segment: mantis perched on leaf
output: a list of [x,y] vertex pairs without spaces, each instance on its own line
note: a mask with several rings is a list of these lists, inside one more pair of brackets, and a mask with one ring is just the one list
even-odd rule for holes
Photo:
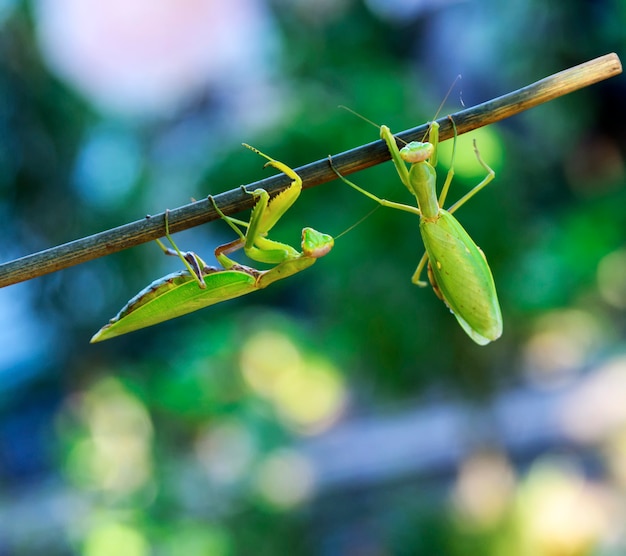
[[[166,237],[174,249],[167,248],[161,241],[156,241],[166,254],[179,256],[187,269],[169,274],[153,282],[130,300],[110,322],[100,329],[91,339],[92,343],[102,341],[171,319],[217,303],[238,297],[266,287],[274,282],[291,276],[307,268],[331,250],[334,244],[332,237],[307,227],[302,230],[301,252],[291,246],[267,238],[267,234],[299,197],[302,187],[302,180],[291,168],[248,145],[243,145],[267,159],[266,166],[272,166],[286,174],[292,181],[286,189],[271,199],[267,191],[259,188],[251,193],[256,200],[248,223],[225,215],[210,196],[214,207],[220,216],[238,235],[238,239],[215,248],[215,255],[222,268],[210,267],[194,252],[181,252],[169,234],[168,213],[165,214]],[[247,256],[254,261],[276,265],[268,270],[259,270],[239,264],[226,255],[242,248]]]
[[[416,214],[420,219],[420,230],[426,251],[422,257],[412,278],[413,283],[422,287],[428,284],[419,278],[428,263],[428,277],[435,293],[447,305],[465,332],[479,345],[484,345],[499,338],[502,333],[502,318],[492,274],[484,254],[452,214],[495,178],[495,173],[482,159],[474,141],[474,150],[478,161],[487,173],[485,178],[446,211],[443,207],[454,173],[452,166],[448,172],[439,197],[436,191],[436,171],[439,124],[431,122],[428,142],[413,141],[399,150],[395,138],[387,126],[380,126],[380,137],[386,142],[393,162],[401,181],[417,199],[417,207],[379,198],[342,176],[334,167],[329,156],[330,165],[340,179],[353,188],[383,206]],[[450,116],[455,135],[452,159],[456,148],[456,126]]]

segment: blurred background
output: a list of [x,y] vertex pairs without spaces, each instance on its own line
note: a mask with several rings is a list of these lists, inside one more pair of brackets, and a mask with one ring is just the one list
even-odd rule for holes
[[[417,289],[409,280],[423,251],[415,216],[381,209],[336,242],[334,250],[310,269],[260,292],[97,345],[88,339],[142,287],[182,265],[151,243],[0,291],[0,555],[350,555],[614,555],[626,553],[626,299],[625,78],[620,76],[474,133],[484,159],[497,171],[496,180],[456,214],[487,255],[496,281],[504,318],[504,336],[488,347],[475,346],[430,289]],[[566,68],[626,46],[626,4],[621,0],[557,2],[473,0],[133,0],[0,0],[0,260],[7,261],[266,177],[262,159],[241,147],[242,140],[295,167],[377,139],[377,129],[337,107],[342,104],[398,132],[431,119],[457,74],[463,75],[443,108],[443,115],[488,100]],[[305,192],[273,232],[273,237],[297,246],[304,225],[338,236],[373,208],[371,201],[336,181]],[[180,248],[196,251],[212,265],[214,247],[234,237],[227,225],[217,222],[176,235]],[[352,176],[358,184],[386,198],[412,203],[390,163]],[[466,136],[460,139],[450,203],[483,178]],[[450,159],[449,143],[442,146],[442,176]]]

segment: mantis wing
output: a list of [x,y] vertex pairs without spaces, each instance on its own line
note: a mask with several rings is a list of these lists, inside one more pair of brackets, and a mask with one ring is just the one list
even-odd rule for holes
[[420,228],[436,284],[434,284],[462,327],[475,342],[484,345],[500,337],[502,333],[502,317],[493,278],[489,267],[482,252],[454,216],[442,209],[436,220],[423,219],[420,223]]
[[91,343],[102,341],[171,319],[226,300],[241,296],[257,289],[257,276],[249,272],[238,270],[228,270],[216,271],[204,276],[205,289],[199,288],[197,281],[187,270],[169,274],[149,285],[130,300],[110,322],[98,331],[91,339]]

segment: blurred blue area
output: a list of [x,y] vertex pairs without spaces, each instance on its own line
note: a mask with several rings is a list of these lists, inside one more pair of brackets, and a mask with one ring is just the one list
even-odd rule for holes
[[115,210],[131,197],[133,186],[138,182],[142,165],[142,158],[138,141],[132,135],[125,131],[110,127],[92,129],[90,137],[85,139],[83,147],[76,164],[75,182],[79,195],[85,204],[95,210]]
[[[483,349],[472,343],[432,292],[409,283],[423,250],[415,216],[381,209],[336,242],[334,250],[308,270],[264,291],[98,345],[87,341],[136,292],[181,264],[149,244],[0,291],[0,555],[296,554],[335,555],[603,555],[624,553],[625,430],[626,226],[624,79],[622,75],[472,134],[487,162],[496,169],[496,180],[456,214],[491,262],[504,316],[504,337]],[[623,55],[626,38],[626,7],[618,0],[548,4],[534,0],[509,3],[465,1],[429,2],[234,0],[228,3],[35,0],[0,3],[0,257],[10,260],[266,177],[262,159],[240,147],[245,141],[293,167],[375,140],[378,131],[337,106],[345,105],[397,132],[431,119],[458,73],[462,75],[442,113],[479,103],[610,51]],[[337,181],[304,193],[271,235],[296,246],[304,225],[338,236],[372,209],[372,203]],[[234,238],[228,226],[217,223],[175,235],[180,248],[196,251],[211,265],[213,248]],[[388,199],[412,202],[387,163],[352,176],[356,183]],[[482,179],[467,136],[459,139],[450,203]],[[452,154],[446,143],[440,153],[442,175]]]

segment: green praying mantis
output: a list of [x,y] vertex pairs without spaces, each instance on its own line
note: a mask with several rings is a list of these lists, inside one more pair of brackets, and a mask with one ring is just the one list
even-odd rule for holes
[[[266,166],[271,165],[291,178],[292,183],[272,200],[263,188],[250,193],[257,199],[248,222],[225,216],[210,196],[217,212],[239,237],[235,240],[216,248],[215,255],[222,268],[208,266],[196,253],[180,251],[169,234],[167,211],[165,216],[166,236],[173,249],[156,240],[166,254],[179,256],[186,268],[157,280],[133,297],[117,315],[93,336],[90,342],[98,342],[174,318],[208,306],[253,292],[306,269],[332,249],[335,239],[310,228],[302,230],[301,252],[289,245],[268,239],[268,233],[301,194],[302,181],[295,171],[248,145],[243,145],[267,159]],[[483,180],[448,209],[442,209],[454,174],[452,166],[448,172],[439,197],[436,192],[436,171],[439,124],[431,122],[428,142],[411,142],[399,150],[395,138],[387,126],[380,126],[380,135],[387,145],[400,180],[417,199],[417,207],[379,198],[343,177],[334,167],[329,156],[330,166],[339,178],[356,190],[383,206],[418,214],[425,251],[412,278],[413,283],[423,287],[428,284],[420,279],[426,264],[429,280],[436,294],[448,306],[465,332],[479,345],[484,345],[499,338],[502,332],[502,319],[493,278],[484,254],[452,214],[495,178],[494,172],[482,159],[474,142],[476,158],[487,173]],[[268,270],[261,271],[234,262],[227,255],[242,248],[248,257],[258,262],[276,265]],[[456,149],[456,126],[450,117],[455,133],[452,159]]]
[[[291,168],[248,145],[243,145],[267,159],[266,166],[270,165],[286,174],[292,181],[286,189],[271,199],[267,191],[259,188],[251,193],[256,200],[248,223],[225,215],[210,197],[216,211],[238,235],[238,239],[216,248],[215,255],[222,268],[208,266],[195,252],[181,252],[169,234],[168,213],[165,214],[166,237],[174,249],[166,247],[160,240],[156,241],[166,254],[179,256],[185,266],[185,270],[172,273],[153,282],[130,300],[110,322],[103,327],[92,337],[91,342],[99,342],[165,321],[220,302],[239,297],[266,287],[275,282],[293,275],[309,267],[331,250],[334,244],[334,238],[308,227],[302,230],[301,252],[289,245],[266,238],[267,234],[299,197],[302,187],[301,178]],[[262,271],[233,262],[227,255],[242,248],[249,258],[258,262],[276,265],[268,270]]]
[[[420,219],[420,230],[425,248],[423,255],[412,278],[413,283],[422,287],[428,284],[419,278],[426,265],[429,279],[435,293],[447,305],[465,332],[479,345],[484,345],[499,338],[502,333],[502,317],[492,274],[484,254],[453,215],[455,211],[494,179],[495,173],[482,159],[475,143],[474,150],[479,163],[487,173],[484,179],[448,209],[442,209],[454,174],[452,166],[448,172],[439,197],[436,191],[436,172],[439,123],[431,122],[428,142],[412,142],[399,149],[395,138],[387,126],[380,126],[380,135],[387,145],[393,162],[401,181],[417,199],[417,207],[382,199],[346,179],[334,167],[329,156],[330,165],[340,179],[353,188],[383,206],[416,214]],[[454,121],[449,117],[454,130],[453,160],[456,146],[456,127]]]

